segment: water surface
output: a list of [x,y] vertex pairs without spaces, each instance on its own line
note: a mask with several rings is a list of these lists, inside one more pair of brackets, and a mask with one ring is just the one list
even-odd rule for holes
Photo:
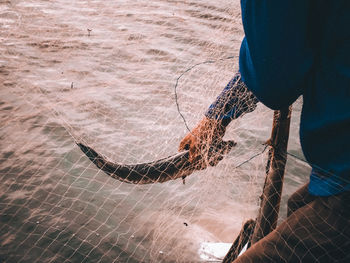
[[[260,104],[256,111],[230,125],[226,137],[237,141],[238,145],[218,166],[194,174],[183,184],[181,180],[148,186],[139,186],[123,184],[108,177],[94,167],[82,154],[74,142],[78,140],[86,142],[112,160],[123,163],[151,161],[175,153],[178,144],[187,131],[176,107],[174,92],[175,81],[186,69],[200,62],[232,56],[236,58],[198,66],[180,79],[178,89],[178,101],[181,111],[191,128],[201,119],[206,108],[237,70],[237,56],[243,34],[238,1],[120,1],[85,0],[69,1],[10,0],[0,2],[0,118],[1,122],[0,135],[0,261],[7,262],[201,262],[198,250],[203,242],[232,242],[246,219],[255,217],[263,180],[266,155],[262,155],[238,169],[234,167],[263,149],[262,144],[269,136],[273,113]],[[309,170],[306,166],[290,159],[287,172],[283,200],[304,181]],[[299,105],[295,109],[289,148],[294,153],[301,155],[297,134]]]

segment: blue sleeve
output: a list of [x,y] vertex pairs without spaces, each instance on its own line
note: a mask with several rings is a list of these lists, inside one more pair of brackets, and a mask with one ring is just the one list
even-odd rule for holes
[[230,121],[239,117],[246,113],[253,111],[256,108],[257,100],[253,93],[251,92],[243,82],[239,73],[237,73],[233,79],[229,82],[221,93],[216,99],[210,106],[205,115],[209,119],[221,120],[225,127]]
[[245,37],[241,46],[239,63],[243,81],[260,101],[267,106],[276,110],[290,105],[302,94],[306,82],[306,78],[312,67],[313,61],[313,53],[308,40],[309,35],[308,20],[308,15],[312,7],[309,0],[283,0],[279,1],[265,0],[241,0],[242,15]]

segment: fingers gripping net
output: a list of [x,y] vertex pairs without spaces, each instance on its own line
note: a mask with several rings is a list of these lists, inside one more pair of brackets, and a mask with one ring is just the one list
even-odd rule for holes
[[[0,261],[9,262],[192,262],[210,260],[225,256],[209,252],[207,244],[232,243],[244,222],[250,218],[255,218],[258,210],[258,200],[264,180],[265,154],[260,154],[264,148],[262,144],[269,137],[272,113],[260,104],[254,113],[247,114],[230,125],[224,139],[237,141],[237,145],[217,166],[193,173],[183,184],[181,179],[148,185],[126,184],[109,177],[95,166],[78,148],[76,141],[89,145],[112,161],[123,164],[129,164],[149,162],[175,154],[180,140],[188,132],[175,104],[174,87],[176,78],[193,65],[212,57],[215,62],[202,64],[188,72],[179,80],[177,94],[181,111],[191,129],[202,118],[204,112],[237,70],[237,59],[219,60],[231,55],[227,51],[237,54],[242,35],[238,1],[209,3],[197,2],[148,2],[125,3],[98,1],[60,1],[54,2],[19,1],[1,4],[2,41],[0,74],[3,85],[1,89],[1,132]],[[287,196],[303,182],[308,171],[305,165],[293,160],[287,170],[285,192]],[[289,148],[296,154],[301,154],[295,138]],[[250,162],[244,162],[257,154]]]

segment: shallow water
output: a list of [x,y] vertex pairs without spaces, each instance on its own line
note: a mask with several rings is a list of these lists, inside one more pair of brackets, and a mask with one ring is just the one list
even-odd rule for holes
[[[235,58],[199,65],[180,79],[177,92],[180,109],[190,128],[200,119],[206,108],[237,70],[237,56],[243,33],[240,18],[239,1],[133,1],[32,1],[0,1],[0,76],[2,85],[0,91],[0,155],[0,261],[7,262],[201,262],[198,250],[202,242],[232,242],[244,221],[256,215],[257,202],[264,178],[265,154],[237,169],[234,167],[263,149],[262,144],[269,136],[273,113],[260,104],[256,111],[231,124],[226,137],[237,141],[238,145],[218,166],[193,174],[183,185],[181,180],[148,186],[137,186],[120,183],[99,172],[81,153],[74,141],[84,141],[115,161],[126,163],[150,161],[175,153],[179,142],[187,131],[175,104],[174,85],[176,80],[186,69],[200,62],[235,56]],[[288,165],[283,200],[306,180],[309,168],[300,162],[290,159]],[[300,102],[295,106],[289,150],[301,156],[298,140],[298,122],[300,107]]]

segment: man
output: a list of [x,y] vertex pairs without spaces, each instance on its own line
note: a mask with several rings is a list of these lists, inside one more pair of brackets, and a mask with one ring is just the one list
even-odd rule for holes
[[180,149],[190,149],[190,161],[201,159],[205,164],[208,153],[205,146],[221,140],[230,121],[253,109],[258,100],[272,109],[278,110],[292,104],[299,96],[303,95],[303,108],[301,116],[300,131],[301,144],[305,157],[312,167],[309,183],[293,194],[288,203],[288,217],[277,229],[251,247],[234,262],[350,262],[350,0],[288,0],[284,1],[252,0],[241,0],[242,14],[245,37],[241,46],[239,63],[241,72],[228,85],[207,112],[205,117],[192,132],[185,137],[180,144]]

